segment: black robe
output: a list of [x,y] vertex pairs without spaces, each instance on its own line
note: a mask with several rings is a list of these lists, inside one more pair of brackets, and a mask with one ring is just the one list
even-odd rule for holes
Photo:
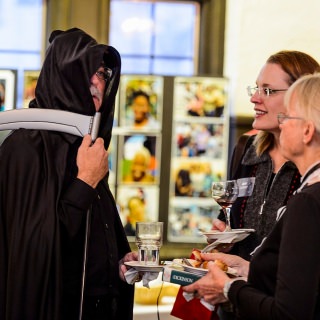
[[[49,131],[19,129],[15,131],[5,140],[0,149],[0,319],[7,320],[62,319],[61,314],[62,294],[65,288],[63,271],[68,257],[68,246],[72,247],[75,237],[80,245],[79,252],[83,252],[86,214],[99,198],[93,194],[97,191],[87,186],[93,203],[79,203],[79,208],[70,208],[78,214],[71,224],[66,215],[71,206],[66,210],[63,201],[66,195],[72,193],[73,184],[79,183],[76,178],[77,170],[75,157],[82,138],[68,134]],[[101,122],[98,135],[105,139],[105,148],[109,146],[112,128],[115,97],[119,83],[121,62],[118,52],[110,46],[99,44],[82,30],[74,28],[64,32],[55,30],[50,37],[50,43],[36,89],[36,98],[30,103],[29,107],[64,110],[86,115],[94,115],[95,108],[89,88],[91,76],[97,71],[102,61],[114,72],[112,78],[106,89],[101,108]],[[130,250],[114,201],[106,181],[102,181],[98,186],[103,194],[103,198],[108,200],[108,216],[112,217],[115,251],[113,266]],[[117,288],[121,296],[117,319],[132,319],[133,295],[134,287],[117,279]],[[77,268],[81,269],[82,255],[76,255]],[[76,274],[76,287],[81,283],[81,272]]]

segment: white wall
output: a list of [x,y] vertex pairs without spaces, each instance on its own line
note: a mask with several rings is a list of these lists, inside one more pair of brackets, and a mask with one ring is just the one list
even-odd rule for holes
[[253,112],[252,106],[246,93],[246,89],[247,85],[254,85],[257,76],[260,69],[270,55],[280,50],[298,50],[306,52],[320,62],[320,0],[227,0],[226,33],[224,71],[224,76],[230,79],[230,91],[229,100],[233,114],[244,116],[251,116]]

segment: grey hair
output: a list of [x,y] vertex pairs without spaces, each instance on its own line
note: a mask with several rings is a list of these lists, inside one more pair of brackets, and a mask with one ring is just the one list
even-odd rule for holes
[[310,75],[306,75],[297,80],[288,90],[285,95],[284,99],[284,103],[287,108],[294,96],[296,99],[296,111],[306,120],[312,121],[316,128],[317,133],[320,134],[320,73],[315,73]]

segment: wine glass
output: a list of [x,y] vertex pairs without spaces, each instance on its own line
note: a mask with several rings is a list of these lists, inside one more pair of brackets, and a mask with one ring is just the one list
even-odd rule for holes
[[229,180],[227,181],[217,182],[213,182],[212,185],[212,198],[221,206],[226,218],[226,227],[224,231],[231,231],[230,218],[230,209],[233,203],[234,203],[238,196],[239,190],[236,180]]

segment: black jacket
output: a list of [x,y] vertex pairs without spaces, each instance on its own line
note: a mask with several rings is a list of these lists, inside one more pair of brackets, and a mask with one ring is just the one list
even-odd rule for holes
[[[246,148],[242,148],[243,153],[238,166],[234,165],[234,161],[239,145],[235,148],[231,164],[231,168],[237,169],[230,175],[231,179],[238,179],[242,178],[255,177],[255,185],[251,196],[247,197],[238,197],[231,209],[231,224],[232,228],[252,228],[257,230],[244,240],[235,244],[231,252],[249,260],[251,257],[250,253],[259,245],[264,237],[269,234],[276,220],[276,212],[281,206],[285,205],[294,192],[300,185],[300,175],[295,165],[291,161],[286,162],[275,176],[272,175],[273,169],[272,159],[266,151],[261,156],[257,156],[255,146],[252,144],[255,136],[248,137]],[[224,220],[224,215],[220,212],[219,219]]]
[[259,249],[257,249],[251,260],[248,281],[236,281],[231,287],[228,295],[231,301],[235,306],[240,319],[253,320],[274,320],[278,319],[285,320],[303,320],[320,319],[320,298],[319,294],[320,282],[320,259],[319,250],[317,245],[320,241],[320,202],[319,198],[320,188],[320,182],[306,186],[289,200],[286,208],[281,208],[278,213],[279,217],[272,230]]
[[[112,286],[110,291],[121,295],[118,319],[132,319],[133,287],[121,281],[118,276],[118,262],[130,249],[112,196],[106,181],[101,181],[95,190],[76,178],[77,168],[75,158],[82,138],[59,132],[20,129],[12,133],[4,142],[0,150],[0,296],[0,319],[33,319],[62,319],[61,314],[62,295],[68,290],[76,290],[80,288],[86,213],[90,210],[93,220],[92,227],[99,231],[101,242],[99,250],[107,249],[106,263],[109,274],[106,278],[106,283],[112,278]],[[103,61],[113,72],[113,77],[106,89],[101,108],[101,122],[98,135],[105,139],[105,147],[109,148],[113,119],[115,97],[119,83],[121,62],[119,53],[110,46],[99,44],[82,30],[72,29],[67,31],[54,31],[50,38],[50,43],[36,89],[36,98],[29,105],[34,108],[59,109],[87,115],[94,115],[95,109],[90,90],[90,79]],[[88,270],[94,271],[94,262]],[[89,267],[92,256],[89,250]],[[97,281],[90,279],[94,287]],[[94,252],[93,256],[97,256],[100,252]]]

